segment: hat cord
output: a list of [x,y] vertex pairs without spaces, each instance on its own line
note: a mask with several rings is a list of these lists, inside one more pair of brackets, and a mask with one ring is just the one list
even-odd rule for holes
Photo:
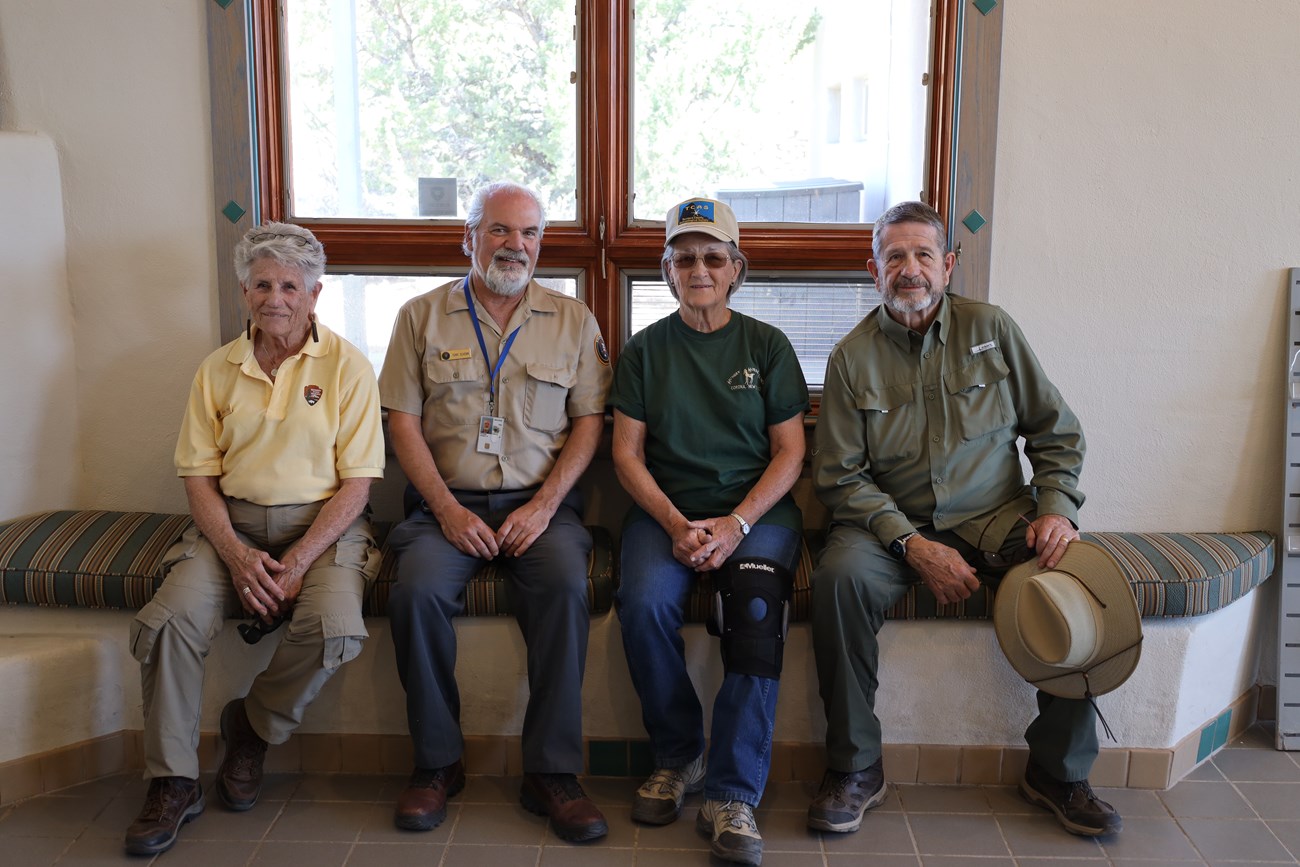
[[[1137,641],[1117,651],[1113,654],[1103,659],[1099,660],[1087,669],[1075,672],[1083,677],[1085,688],[1084,697],[1094,709],[1107,737],[1114,742],[1118,742],[1096,702],[1096,698],[1091,689],[1089,673],[1096,668],[1141,645],[1144,636],[1139,635]],[[1041,683],[1070,675],[1057,675],[1032,681],[1031,684],[1036,686]]]

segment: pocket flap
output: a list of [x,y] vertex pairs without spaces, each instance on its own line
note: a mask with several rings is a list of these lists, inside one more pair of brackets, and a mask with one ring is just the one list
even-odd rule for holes
[[885,386],[876,386],[864,388],[856,397],[857,408],[862,411],[886,413],[912,403],[914,398],[914,384],[908,384]]
[[951,395],[976,387],[984,387],[1004,380],[1009,374],[1009,369],[999,352],[995,350],[985,352],[975,361],[963,368],[945,374],[945,388]]
[[447,384],[461,382],[473,382],[481,380],[483,376],[482,367],[473,359],[451,360],[445,361],[435,355],[426,359],[425,370],[431,381],[441,384]]
[[558,368],[534,362],[530,362],[525,365],[529,377],[567,389],[572,387],[576,383],[577,373],[576,369]]

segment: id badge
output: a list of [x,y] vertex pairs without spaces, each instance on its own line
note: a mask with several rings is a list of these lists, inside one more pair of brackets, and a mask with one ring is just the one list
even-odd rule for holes
[[480,418],[480,427],[477,444],[477,451],[480,453],[500,455],[502,451],[502,446],[504,423],[504,418],[486,415]]

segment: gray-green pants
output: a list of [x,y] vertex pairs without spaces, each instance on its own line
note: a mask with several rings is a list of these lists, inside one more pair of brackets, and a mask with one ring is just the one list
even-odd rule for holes
[[[846,772],[863,770],[881,756],[881,724],[874,711],[879,653],[877,636],[886,612],[918,579],[917,574],[886,551],[875,535],[846,525],[834,525],[813,576],[812,616],[814,645],[820,690],[827,720],[826,744],[830,769]],[[1099,750],[1095,710],[1087,700],[1064,699],[1038,691],[1039,714],[1024,733],[1034,762],[1054,777],[1068,781],[1086,779]],[[983,554],[955,534],[926,528],[921,528],[925,537],[956,548],[977,571],[981,581],[995,588],[1006,568],[991,568]],[[1011,533],[998,554],[1010,564],[1027,558],[1022,528]]]
[[[166,579],[151,601],[140,610],[131,624],[130,649],[140,664],[145,724],[144,749],[146,778],[170,776],[199,777],[197,752],[205,658],[226,617],[245,616],[224,563],[197,528],[192,528],[166,553]],[[258,734],[269,743],[283,743],[297,727],[308,705],[339,666],[356,657],[367,634],[361,612],[364,591],[378,570],[379,557],[367,516],[362,515],[308,568],[289,623],[271,637],[280,641],[267,668],[255,678],[246,698],[247,717]],[[324,503],[266,507],[238,500],[227,500],[232,523],[240,539],[277,557],[306,532]]]

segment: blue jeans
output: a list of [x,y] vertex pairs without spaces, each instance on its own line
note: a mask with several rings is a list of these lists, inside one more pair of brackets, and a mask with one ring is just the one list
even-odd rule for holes
[[[697,581],[710,579],[673,559],[671,538],[655,521],[645,519],[625,527],[622,536],[617,607],[630,675],[642,706],[642,719],[650,738],[656,767],[675,768],[689,764],[704,751],[702,710],[687,670],[681,633],[685,604]],[[710,747],[704,793],[709,800],[737,800],[757,807],[766,783],[779,686],[777,679],[727,673],[714,701]],[[732,556],[767,558],[794,568],[799,550],[799,535],[786,527],[756,524]]]

